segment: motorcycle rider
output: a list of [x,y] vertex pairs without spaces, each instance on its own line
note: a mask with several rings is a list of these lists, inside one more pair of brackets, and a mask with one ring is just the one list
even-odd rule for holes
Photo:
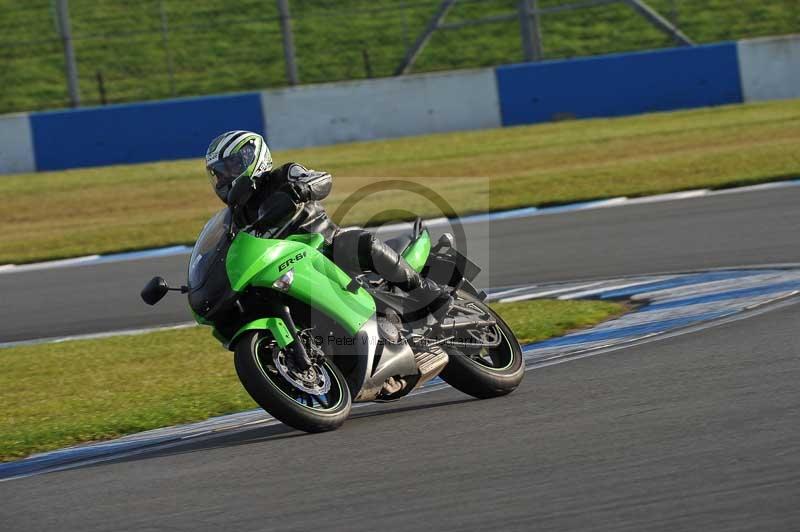
[[293,219],[290,233],[319,233],[324,237],[327,250],[336,264],[351,273],[374,271],[390,283],[420,300],[438,319],[446,313],[453,301],[449,291],[416,272],[402,256],[368,231],[357,229],[343,231],[330,219],[320,202],[331,192],[333,178],[329,173],[310,170],[292,161],[274,169],[270,151],[264,138],[259,134],[247,131],[229,131],[215,138],[209,146],[206,155],[206,167],[214,190],[218,197],[232,209],[235,223],[241,227],[256,223],[255,229],[263,231],[271,227],[278,227]]

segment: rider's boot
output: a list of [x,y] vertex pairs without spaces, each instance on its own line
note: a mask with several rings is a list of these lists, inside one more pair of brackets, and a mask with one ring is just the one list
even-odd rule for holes
[[399,287],[415,295],[421,292],[422,294],[420,298],[426,301],[431,300],[427,305],[428,311],[432,314],[437,321],[441,321],[447,314],[454,303],[454,300],[449,289],[441,286],[433,281],[418,274],[416,276],[419,281],[419,287],[409,290]]

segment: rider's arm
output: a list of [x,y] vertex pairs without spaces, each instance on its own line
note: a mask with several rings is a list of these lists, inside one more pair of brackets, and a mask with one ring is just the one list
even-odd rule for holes
[[254,229],[260,232],[273,227],[279,226],[287,221],[297,213],[298,206],[293,200],[290,195],[282,191],[277,191],[270,196],[270,201],[264,203],[259,207],[258,214],[258,220],[254,225]]
[[300,203],[311,201],[320,201],[329,195],[332,187],[332,177],[329,173],[310,170],[297,163],[289,163],[281,168],[282,178],[283,182],[279,189],[289,194],[296,201]]

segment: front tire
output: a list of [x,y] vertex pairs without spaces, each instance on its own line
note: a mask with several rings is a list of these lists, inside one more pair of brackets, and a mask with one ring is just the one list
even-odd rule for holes
[[495,319],[502,340],[499,346],[492,348],[448,348],[449,362],[440,375],[448,384],[461,391],[476,398],[485,399],[509,394],[518,387],[524,377],[525,365],[520,345],[510,328],[498,314],[483,302],[471,299],[462,302],[475,306]]
[[345,378],[335,364],[326,359],[318,368],[330,382],[330,389],[323,395],[314,395],[303,391],[292,385],[277,368],[274,362],[274,355],[279,348],[268,331],[252,331],[245,334],[237,344],[234,356],[235,367],[240,380],[248,393],[263,409],[285,424],[302,431],[314,433],[334,430],[343,424],[349,415],[352,405],[351,397]]

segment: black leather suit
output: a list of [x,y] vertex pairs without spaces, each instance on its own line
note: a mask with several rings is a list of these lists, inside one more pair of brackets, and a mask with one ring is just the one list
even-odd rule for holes
[[328,255],[344,270],[352,274],[373,270],[394,285],[407,292],[417,291],[423,298],[431,300],[450,297],[438,285],[420,276],[399,254],[368,231],[357,229],[343,231],[329,218],[320,201],[329,195],[332,187],[332,176],[328,173],[309,170],[298,164],[290,162],[272,170],[262,178],[260,184],[245,206],[235,211],[237,224],[244,226],[261,219],[255,229],[263,231],[286,224],[298,210],[298,216],[292,223],[290,233],[319,233],[325,238]]

